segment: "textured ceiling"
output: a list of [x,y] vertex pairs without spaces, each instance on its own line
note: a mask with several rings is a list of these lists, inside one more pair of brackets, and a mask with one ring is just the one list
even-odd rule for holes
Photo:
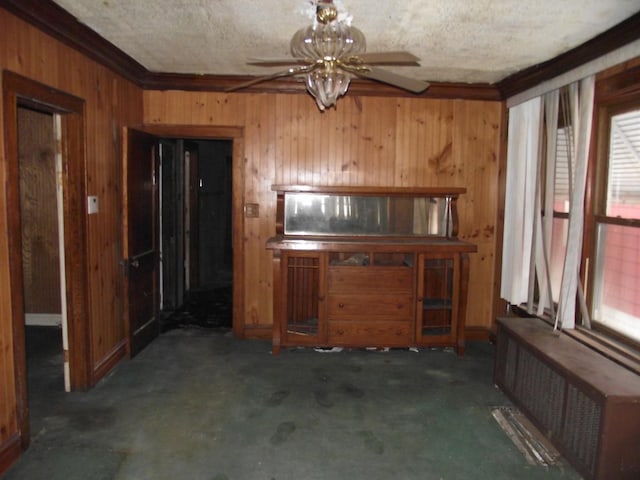
[[[392,2],[388,0],[335,0],[334,4],[366,35],[368,51],[406,50],[421,58],[421,67],[396,67],[396,72],[419,79],[442,82],[494,83],[522,69],[546,61],[587,41],[640,11],[640,0],[408,0]],[[153,72],[231,75],[261,75],[274,72],[273,68],[250,67],[245,63],[248,58],[289,56],[289,42],[294,32],[312,22],[315,2],[309,0],[54,0],[58,5]]]

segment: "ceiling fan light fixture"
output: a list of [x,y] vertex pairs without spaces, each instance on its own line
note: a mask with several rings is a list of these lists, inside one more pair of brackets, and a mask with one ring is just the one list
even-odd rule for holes
[[351,75],[344,71],[329,66],[313,71],[306,75],[306,86],[308,91],[315,99],[319,110],[324,111],[326,108],[335,107],[338,98],[346,93],[350,83]]
[[292,38],[290,45],[292,55],[297,58],[307,59],[328,58],[336,59],[337,58],[364,53],[366,49],[366,43],[364,35],[360,30],[345,23],[340,21],[334,21],[327,24],[320,23],[303,28],[297,31]]
[[307,91],[313,96],[320,110],[336,106],[338,98],[346,94],[352,77],[360,77],[387,84],[418,94],[424,92],[429,86],[428,82],[411,78],[398,73],[379,68],[377,66],[419,66],[418,58],[408,52],[400,51],[366,53],[366,44],[364,34],[356,28],[351,26],[350,17],[340,13],[332,0],[313,0],[316,7],[316,17],[313,25],[300,29],[293,36],[289,45],[293,59],[268,59],[249,62],[250,64],[268,67],[284,66],[289,68],[272,74],[252,79],[230,88],[228,92],[245,88],[260,82],[290,76],[304,76]]
[[319,2],[316,20],[313,25],[298,30],[292,38],[290,45],[291,52],[294,57],[322,63],[322,67],[313,70],[305,76],[307,90],[316,100],[318,106],[321,111],[336,105],[336,100],[347,92],[351,78],[350,73],[336,66],[336,59],[353,56],[366,52],[366,43],[364,35],[359,29],[352,27],[344,21],[337,20],[337,11],[331,2]]

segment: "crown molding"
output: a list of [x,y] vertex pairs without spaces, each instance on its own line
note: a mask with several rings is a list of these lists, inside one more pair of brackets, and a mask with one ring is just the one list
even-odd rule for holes
[[640,38],[640,11],[624,21],[571,50],[540,64],[527,68],[512,75],[497,83],[502,98],[506,99],[518,94],[602,56],[628,44]]
[[[124,52],[89,28],[51,0],[0,0],[1,7],[72,48],[77,50],[144,89],[162,90],[215,91],[224,92],[255,77],[247,76],[160,73],[151,72]],[[366,96],[386,96],[416,98],[453,98],[500,101],[500,93],[495,86],[484,84],[433,83],[424,93],[418,95],[390,86],[369,80],[353,79],[349,90],[351,94]],[[275,80],[264,82],[242,90],[248,93],[307,93],[303,80],[299,78],[282,78]]]
[[[238,85],[256,78],[249,76],[172,74],[168,73],[149,73],[142,81],[143,88],[150,90],[216,91],[221,92],[264,93],[306,93],[306,87],[303,79],[298,77],[288,77],[262,82],[240,90],[232,90]],[[432,83],[426,91],[420,94],[415,94],[392,86],[369,80],[356,78],[350,81],[349,95],[418,98],[453,98],[475,100],[502,101],[500,93],[496,86],[487,84],[439,83]]]
[[142,77],[148,73],[147,69],[114,45],[83,24],[51,0],[0,0],[1,7],[70,47],[75,49],[127,79],[139,85]]

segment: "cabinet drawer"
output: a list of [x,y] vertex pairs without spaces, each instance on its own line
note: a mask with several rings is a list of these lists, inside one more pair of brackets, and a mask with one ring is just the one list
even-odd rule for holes
[[411,292],[413,288],[413,269],[406,267],[378,267],[374,266],[356,267],[337,266],[339,267],[328,267],[327,285],[330,292],[342,293],[378,293],[401,292]]
[[371,346],[405,346],[412,343],[412,332],[411,323],[407,321],[403,322],[391,321],[373,321],[361,320],[344,322],[340,321],[329,321],[328,326],[328,343],[333,345],[358,346],[364,347]]
[[328,318],[331,320],[365,320],[369,319],[374,320],[405,321],[413,319],[413,296],[404,294],[406,295],[330,295],[328,298]]

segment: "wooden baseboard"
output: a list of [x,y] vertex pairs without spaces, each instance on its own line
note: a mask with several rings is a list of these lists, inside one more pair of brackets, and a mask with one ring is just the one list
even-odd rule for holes
[[126,340],[123,340],[118,344],[94,367],[92,377],[92,385],[94,385],[114,368],[126,355]]
[[248,325],[244,327],[244,334],[242,338],[248,339],[252,339],[271,340],[273,331],[271,325]]
[[[495,333],[485,327],[473,327],[465,327],[465,339],[472,341],[484,341],[489,342],[495,340]],[[245,326],[243,338],[250,339],[272,340],[272,327],[263,325],[255,325],[253,326]]]
[[3,475],[13,464],[19,457],[21,452],[20,434],[15,433],[5,441],[0,449],[0,475]]
[[465,327],[465,340],[476,341],[484,341],[488,342],[492,340],[492,335],[490,330],[484,327],[470,327]]

